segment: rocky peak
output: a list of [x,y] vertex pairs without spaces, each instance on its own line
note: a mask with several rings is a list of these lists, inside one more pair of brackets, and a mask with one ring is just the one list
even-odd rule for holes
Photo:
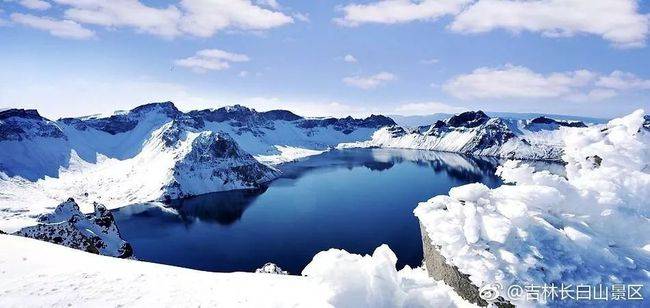
[[258,162],[252,155],[240,148],[238,144],[226,133],[202,132],[191,142],[191,150],[174,165],[173,179],[161,188],[165,193],[160,200],[171,200],[197,195],[192,189],[194,183],[199,182],[216,187],[232,185],[239,189],[256,188],[278,176],[279,172],[275,169]]
[[381,115],[376,115],[372,114],[371,116],[363,120],[363,122],[362,126],[369,127],[377,128],[387,126],[392,126],[397,125],[391,118]]
[[130,131],[136,127],[141,119],[152,113],[159,113],[171,119],[176,119],[182,116],[182,112],[178,110],[172,102],[163,102],[159,103],[152,103],[139,106],[125,113],[116,114],[103,118],[65,118],[58,120],[67,125],[72,125],[79,130],[85,130],[89,127],[114,135]]
[[41,116],[38,112],[37,110],[31,109],[8,109],[6,110],[0,111],[0,120],[6,120],[6,119],[14,117],[19,118],[37,120],[47,120]]
[[9,110],[0,111],[0,141],[6,140],[19,141],[26,139],[31,139],[34,137],[49,137],[66,139],[65,135],[57,125],[40,115],[36,110],[27,109],[7,109]]
[[272,121],[276,120],[289,121],[294,121],[298,120],[303,119],[302,117],[295,114],[290,111],[284,110],[272,110],[270,111],[263,112],[262,111],[261,116],[267,120]]
[[143,105],[136,107],[129,112],[139,114],[147,113],[153,111],[159,111],[163,113],[172,118],[176,117],[180,112],[172,102],[168,101],[166,102],[161,102],[151,103]]
[[447,120],[446,124],[450,127],[463,127],[470,128],[479,126],[487,122],[491,118],[482,111],[480,110],[478,111],[470,111],[461,113],[453,116]]
[[532,119],[527,125],[527,129],[535,130],[544,129],[539,127],[535,128],[536,124],[538,126],[542,125],[547,126],[551,129],[556,129],[560,126],[569,127],[575,127],[579,128],[588,126],[579,121],[573,122],[564,121],[560,121],[542,116]]

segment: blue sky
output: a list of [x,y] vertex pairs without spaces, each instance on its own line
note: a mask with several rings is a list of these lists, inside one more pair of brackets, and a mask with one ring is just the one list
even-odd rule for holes
[[48,117],[77,116],[129,108],[152,101],[172,100],[182,109],[211,108],[240,103],[261,110],[280,108],[289,109],[303,115],[363,116],[372,113],[412,115],[478,109],[498,111],[556,113],[604,117],[618,116],[639,108],[650,110],[650,54],[647,46],[650,6],[647,1],[621,0],[580,1],[576,0],[534,0],[522,5],[508,0],[393,0],[389,1],[205,0],[162,1],[128,0],[105,1],[95,0],[0,0],[0,107],[37,108]]

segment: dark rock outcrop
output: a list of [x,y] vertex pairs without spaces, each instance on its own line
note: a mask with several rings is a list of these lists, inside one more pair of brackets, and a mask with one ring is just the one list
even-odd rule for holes
[[288,273],[289,272],[283,270],[277,265],[273,263],[266,263],[265,265],[258,269],[256,269],[255,273],[272,274],[283,275],[287,275]]
[[486,123],[490,118],[490,117],[486,115],[483,111],[479,110],[480,111],[470,111],[461,113],[453,116],[447,120],[446,125],[450,127],[463,127],[470,128],[479,126]]
[[[437,280],[441,280],[454,289],[457,294],[471,303],[481,306],[488,306],[488,302],[480,296],[479,287],[473,284],[469,278],[469,275],[463,273],[455,266],[448,264],[444,256],[440,254],[438,248],[433,245],[423,225],[420,223],[423,244],[424,262],[429,276]],[[494,303],[497,307],[515,307],[501,297],[497,297]]]
[[543,117],[538,117],[534,119],[530,120],[530,123],[535,124],[542,124],[553,125],[571,127],[587,127],[587,125],[586,124],[579,121],[573,122],[560,121],[545,117],[541,116]]
[[127,132],[133,130],[139,123],[141,118],[152,113],[159,113],[171,119],[179,118],[183,114],[175,106],[172,102],[164,102],[160,103],[152,103],[139,106],[127,112],[113,115],[103,118],[65,118],[58,120],[63,123],[74,126],[77,130],[85,130],[88,128],[93,128],[114,135]]
[[277,177],[281,172],[257,161],[252,155],[240,148],[236,142],[226,134],[219,134],[211,132],[202,132],[192,142],[190,151],[176,163],[173,169],[173,180],[162,188],[166,193],[162,200],[169,200],[187,197],[195,195],[190,188],[198,182],[215,187],[224,186],[234,189],[242,189],[259,188],[265,183]]
[[133,250],[131,245],[122,239],[111,212],[102,205],[95,203],[93,213],[84,215],[75,201],[71,198],[61,204],[51,213],[40,216],[38,225],[24,228],[18,231],[13,235],[28,237],[93,253],[122,258],[133,258]]
[[14,109],[7,109],[9,110],[0,111],[0,141],[6,140],[17,141],[21,141],[27,139],[32,139],[36,137],[49,137],[54,138],[67,139],[61,129],[53,122],[41,116],[36,110]]

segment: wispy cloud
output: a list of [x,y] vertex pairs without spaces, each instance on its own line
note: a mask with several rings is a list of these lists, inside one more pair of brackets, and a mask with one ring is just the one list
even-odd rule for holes
[[[110,28],[130,28],[140,33],[146,33],[169,38],[187,35],[201,37],[210,37],[222,30],[255,31],[265,30],[292,23],[294,18],[278,11],[279,6],[276,1],[265,0],[263,5],[255,4],[248,0],[231,0],[227,1],[199,0],[181,0],[177,3],[161,7],[150,6],[138,0],[51,0],[63,8],[63,16],[61,20],[74,22],[78,25],[84,24]],[[51,3],[41,0],[20,0],[19,4],[32,9],[44,10],[51,7]],[[42,19],[59,20],[53,17],[38,17]],[[36,28],[47,30],[52,27],[45,28],[41,26]]]
[[580,70],[565,72],[556,72],[548,74],[540,74],[522,66],[507,65],[503,67],[493,68],[485,67],[479,68],[468,74],[458,75],[445,83],[442,88],[452,96],[462,99],[520,99],[561,98],[577,101],[602,100],[616,96],[623,91],[641,90],[650,89],[650,81],[639,78],[634,74],[617,71],[607,75],[587,70]]
[[[51,4],[49,2],[40,0],[18,0],[15,2],[17,2],[22,6],[29,9],[36,10],[46,10],[50,8],[51,8]],[[6,0],[5,0],[5,2],[10,2]]]
[[395,80],[396,76],[391,73],[386,72],[382,72],[371,76],[355,76],[345,77],[343,80],[344,83],[350,86],[355,87],[366,90],[373,89],[388,82]]
[[436,58],[432,58],[428,59],[425,59],[420,61],[421,64],[430,65],[436,64],[440,61]]
[[344,26],[358,26],[362,24],[369,23],[395,24],[426,20],[431,21],[435,20],[446,15],[454,15],[460,12],[464,5],[473,0],[422,0],[418,1],[404,0],[382,0],[365,4],[351,4],[338,8],[344,13],[343,17],[336,18],[335,22]]
[[24,25],[33,28],[49,32],[51,35],[64,38],[75,39],[88,39],[94,37],[95,35],[94,31],[85,28],[77,22],[69,20],[59,20],[47,17],[42,17],[28,14],[14,13],[11,16],[11,20],[16,23]]
[[343,59],[344,61],[350,63],[356,63],[358,62],[356,58],[353,55],[349,54],[348,54],[343,57]]
[[232,53],[218,49],[206,49],[199,51],[193,56],[187,58],[175,60],[174,64],[183,67],[188,68],[197,73],[204,73],[211,70],[223,70],[229,68],[232,62],[246,62],[250,60],[250,58],[243,54]]
[[468,34],[489,32],[498,29],[502,29],[514,32],[530,31],[551,37],[568,37],[580,34],[590,34],[599,36],[616,46],[624,48],[645,46],[646,38],[650,32],[650,18],[639,11],[638,0],[607,0],[591,1],[569,0],[542,0],[522,1],[500,0],[382,0],[363,4],[350,4],[340,8],[344,16],[334,19],[337,23],[347,26],[356,26],[368,23],[392,24],[419,21],[434,21],[446,15],[455,16],[448,27],[451,31]]

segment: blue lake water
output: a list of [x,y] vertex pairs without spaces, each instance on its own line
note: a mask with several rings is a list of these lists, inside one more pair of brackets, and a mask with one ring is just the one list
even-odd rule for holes
[[418,266],[422,263],[422,246],[418,222],[412,212],[418,203],[440,194],[447,194],[450,188],[467,183],[481,182],[491,187],[501,185],[500,179],[494,175],[498,160],[427,151],[380,149],[352,149],[333,151],[282,167],[285,174],[263,190],[216,193],[187,199],[162,207],[158,204],[142,204],[129,206],[114,211],[117,223],[124,238],[132,244],[137,258],[148,261],[211,271],[253,271],[267,262],[273,262],[293,274],[299,274],[317,252],[331,248],[341,248],[353,253],[368,254],[381,244],[388,244],[398,257],[398,268],[405,265]]

